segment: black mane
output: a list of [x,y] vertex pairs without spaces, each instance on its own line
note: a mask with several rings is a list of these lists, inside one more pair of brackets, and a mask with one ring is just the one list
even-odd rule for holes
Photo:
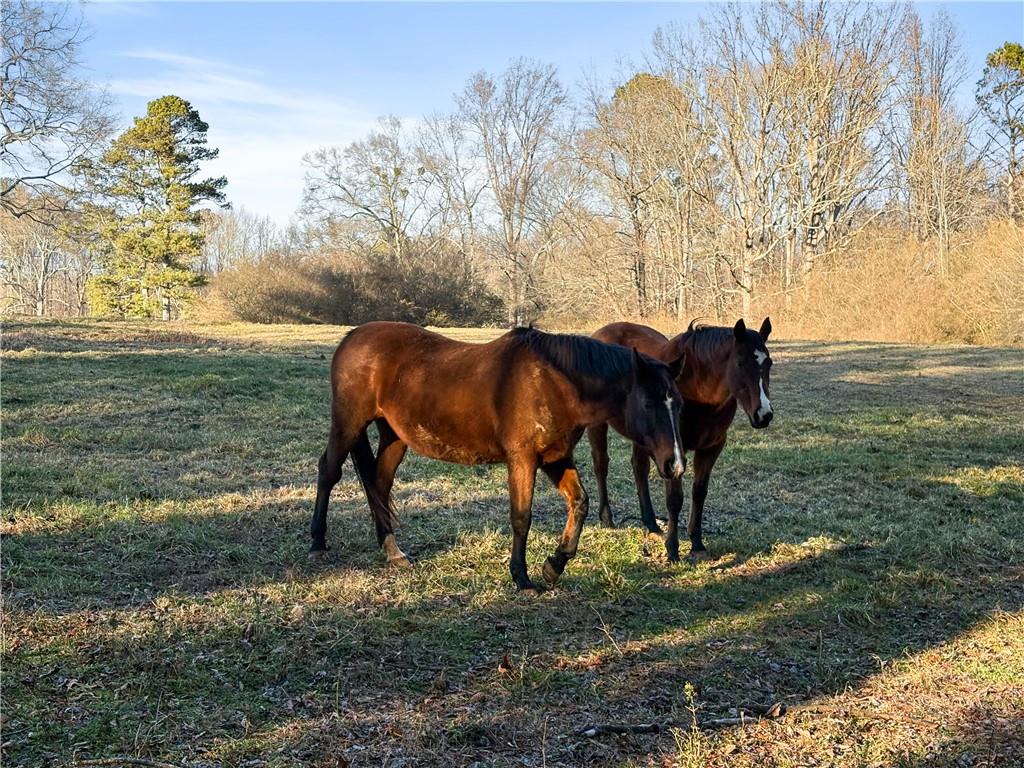
[[[680,337],[681,344],[684,349],[691,351],[699,359],[706,362],[710,362],[720,355],[725,348],[731,349],[731,342],[734,336],[734,327],[712,326],[698,324],[692,320],[687,329]],[[753,349],[764,349],[765,345],[759,333],[747,328],[747,342]]]
[[624,346],[609,344],[584,336],[569,334],[554,334],[541,331],[531,327],[519,327],[510,331],[513,338],[531,350],[570,379],[585,397],[600,398],[607,395],[609,388],[617,382],[624,382],[631,373],[632,365],[631,351]]
[[697,325],[693,321],[682,335],[681,340],[686,349],[691,350],[700,360],[709,361],[714,359],[726,345],[730,344],[733,337],[733,328],[727,327]]

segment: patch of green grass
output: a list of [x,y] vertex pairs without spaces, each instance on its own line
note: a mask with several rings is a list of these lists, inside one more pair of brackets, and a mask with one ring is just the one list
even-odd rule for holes
[[[504,468],[453,466],[409,456],[394,489],[402,523],[399,540],[418,562],[411,571],[388,570],[377,550],[364,498],[348,466],[331,500],[328,559],[314,564],[305,555],[317,463],[327,431],[329,359],[343,329],[322,327],[190,326],[80,321],[7,324],[3,365],[4,762],[25,767],[122,754],[215,766],[380,764],[885,765],[942,766],[983,754],[1024,761],[1012,738],[1024,687],[1024,464],[1022,361],[1005,350],[865,344],[775,343],[772,397],[778,415],[770,430],[754,432],[741,416],[712,478],[704,529],[712,562],[667,564],[662,546],[640,533],[625,440],[613,439],[610,491],[621,529],[601,530],[592,519],[559,587],[532,600],[514,594],[508,576],[508,504]],[[540,477],[528,557],[534,574],[555,544],[566,515],[561,497]],[[694,714],[725,716],[739,704],[785,701],[791,712],[779,720],[706,732],[686,727]],[[683,724],[662,734],[590,739],[577,734],[587,724],[654,722]],[[577,450],[583,482],[593,494],[588,449]],[[451,332],[469,341],[490,338],[496,331],[465,329]]]

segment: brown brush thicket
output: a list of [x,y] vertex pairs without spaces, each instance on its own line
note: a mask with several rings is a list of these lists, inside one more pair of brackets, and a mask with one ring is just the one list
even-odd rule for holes
[[[775,325],[792,338],[851,339],[885,341],[987,344],[1024,344],[1024,295],[1017,286],[1024,267],[1024,227],[1009,220],[993,220],[975,230],[956,234],[943,255],[936,241],[910,239],[898,228],[880,226],[862,233],[845,252],[835,256],[813,273],[800,289],[787,296],[771,296],[755,304],[755,314],[771,313]],[[939,268],[940,258],[946,258],[945,270]]]
[[503,321],[503,304],[474,275],[463,270],[460,260],[450,254],[425,255],[407,252],[402,260],[365,254],[360,258],[293,258],[274,253],[258,262],[240,264],[218,274],[211,289],[195,308],[194,316],[206,320],[238,320],[261,323],[325,323],[351,325],[376,320],[398,320],[436,326],[463,326],[492,325]]

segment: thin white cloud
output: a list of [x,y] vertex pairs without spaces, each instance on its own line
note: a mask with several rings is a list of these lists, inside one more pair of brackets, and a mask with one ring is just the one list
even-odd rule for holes
[[149,3],[136,0],[129,2],[116,2],[109,0],[92,0],[87,2],[89,18],[113,17],[154,18],[157,14],[155,6]]
[[301,157],[318,146],[347,144],[366,134],[376,123],[376,116],[356,105],[327,96],[269,84],[263,73],[213,60],[163,51],[131,51],[122,56],[158,65],[158,71],[151,75],[114,79],[109,90],[120,97],[147,101],[172,93],[190,101],[209,125],[210,144],[220,149],[220,157],[208,165],[209,172],[228,177],[228,197],[236,205],[243,205],[250,211],[267,214],[284,225],[300,203],[303,173]]

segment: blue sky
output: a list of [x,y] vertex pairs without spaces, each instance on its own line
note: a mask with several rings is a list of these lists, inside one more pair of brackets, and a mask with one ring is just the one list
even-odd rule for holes
[[[513,57],[524,56],[556,64],[565,84],[574,86],[593,74],[602,81],[614,79],[624,61],[642,59],[655,28],[666,23],[693,24],[708,6],[696,3],[245,3],[237,2],[123,3],[97,2],[84,7],[93,34],[83,53],[91,78],[105,85],[115,98],[124,123],[143,113],[148,100],[171,92],[190,100],[210,126],[210,139],[222,155],[209,170],[229,176],[228,196],[234,204],[286,223],[299,203],[302,183],[301,155],[317,146],[348,143],[369,131],[379,116],[393,114],[408,120],[449,108],[468,76],[479,70],[500,71]],[[925,20],[940,7],[948,10],[961,31],[971,73],[963,95],[966,101],[983,65],[985,54],[1005,41],[1024,38],[1024,4],[1017,2],[923,4],[917,6]]]

